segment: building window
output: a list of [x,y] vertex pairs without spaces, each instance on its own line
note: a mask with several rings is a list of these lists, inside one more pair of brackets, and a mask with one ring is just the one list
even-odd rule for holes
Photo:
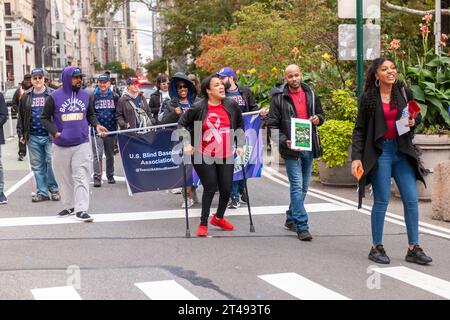
[[4,7],[5,15],[7,16],[11,16],[11,4],[9,3],[4,3]]
[[5,47],[6,57],[6,62],[7,64],[11,64],[12,66],[13,62],[13,47],[11,46],[7,46]]
[[6,32],[6,36],[8,37],[12,37],[12,32],[11,27],[12,29],[12,24],[8,23],[6,23],[5,26],[7,30]]
[[60,38],[60,34],[58,30],[56,33],[56,39],[59,40]]

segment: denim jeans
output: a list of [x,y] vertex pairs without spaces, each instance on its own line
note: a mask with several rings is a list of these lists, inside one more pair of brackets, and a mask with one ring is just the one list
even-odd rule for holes
[[230,198],[233,200],[239,200],[241,192],[243,192],[245,188],[245,185],[244,180],[241,180],[237,181],[233,181],[232,186],[232,188]]
[[406,158],[406,156],[398,151],[396,140],[384,140],[382,143],[382,153],[378,160],[378,166],[375,172],[371,173],[371,178],[374,197],[374,203],[371,214],[371,221],[373,244],[382,244],[382,240],[385,216],[391,195],[391,177],[393,177],[399,189],[404,209],[404,216],[407,229],[408,239],[409,244],[418,244],[418,197],[416,183],[416,176],[413,168]]
[[30,161],[30,165],[36,181],[36,193],[41,195],[48,196],[48,191],[53,192],[58,192],[58,186],[52,168],[51,150],[52,144],[49,136],[40,136],[30,135],[28,145]]
[[0,146],[0,195],[4,190],[4,181],[3,168],[2,161],[1,157],[2,159],[1,148],[1,144]]
[[298,231],[307,230],[309,229],[308,222],[308,215],[304,206],[304,202],[307,192],[311,176],[313,160],[313,153],[310,151],[301,151],[299,159],[286,159],[285,162],[286,169],[290,184],[290,204],[289,209],[286,213],[287,217],[286,223],[294,222]]

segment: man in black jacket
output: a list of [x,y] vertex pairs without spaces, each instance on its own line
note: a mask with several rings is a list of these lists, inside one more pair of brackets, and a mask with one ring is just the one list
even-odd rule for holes
[[[287,217],[285,225],[289,230],[297,232],[299,240],[306,241],[312,240],[308,224],[308,215],[304,206],[304,202],[310,180],[313,162],[313,158],[320,156],[320,143],[318,138],[316,126],[322,125],[324,121],[322,108],[320,100],[308,86],[302,82],[302,75],[297,65],[289,65],[285,71],[285,79],[286,83],[271,90],[272,99],[271,100],[269,116],[269,129],[271,129],[272,137],[279,147],[280,154],[285,161],[286,169],[290,184],[290,205],[289,209],[286,213]],[[299,118],[311,121],[312,125],[312,151],[297,151],[292,149],[291,140],[291,118]]]
[[[12,111],[16,112],[18,115],[20,111],[19,106],[21,99],[26,91],[30,89],[32,87],[31,74],[26,74],[23,81],[19,87],[14,94],[12,100]],[[23,161],[23,159],[26,155],[26,144],[23,144],[19,139],[18,145],[19,149],[18,154],[18,161]]]
[[[217,73],[225,87],[226,92],[226,96],[236,101],[241,109],[242,113],[256,111],[260,110],[260,116],[264,117],[268,114],[268,109],[262,109],[257,105],[255,97],[251,90],[245,86],[238,86],[236,82],[237,80],[237,75],[233,69],[228,67],[224,67],[219,71]],[[237,181],[233,181],[230,197],[231,201],[227,207],[231,209],[238,209],[240,206],[240,197],[243,202],[247,202],[244,191],[245,187],[244,180]]]
[[20,142],[25,145],[28,145],[31,169],[33,172],[36,182],[36,193],[32,198],[32,202],[38,202],[50,200],[56,201],[60,200],[59,188],[54,175],[52,167],[52,159],[51,155],[52,141],[48,132],[41,123],[41,116],[46,100],[53,91],[44,85],[44,71],[41,69],[33,69],[31,74],[33,86],[23,95],[20,101],[17,125],[17,132]]
[[7,199],[3,191],[4,191],[4,179],[2,162],[1,157],[1,145],[6,143],[5,142],[3,128],[3,126],[6,122],[8,118],[8,114],[6,105],[4,97],[2,93],[0,93],[0,205],[5,204],[7,203]]

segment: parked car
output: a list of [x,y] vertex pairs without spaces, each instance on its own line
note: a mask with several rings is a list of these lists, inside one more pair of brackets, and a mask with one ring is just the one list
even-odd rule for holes
[[[19,87],[14,87],[7,89],[5,93],[4,94],[5,101],[8,108],[11,108],[12,106],[12,101],[14,94],[18,88]],[[12,116],[13,118],[17,118],[17,113],[15,110],[11,109]]]

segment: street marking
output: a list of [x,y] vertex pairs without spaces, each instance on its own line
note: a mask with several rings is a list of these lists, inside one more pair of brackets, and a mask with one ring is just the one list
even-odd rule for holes
[[62,287],[56,287],[46,288],[32,289],[31,291],[33,295],[36,300],[82,300],[77,291],[71,286],[66,286]]
[[[98,214],[93,215],[95,222],[117,222],[132,221],[151,220],[170,219],[185,218],[185,209],[177,209],[175,210],[152,211],[144,212],[110,213]],[[26,217],[12,218],[0,218],[0,227],[36,226],[41,225],[56,225],[61,224],[84,223],[84,222],[76,220],[74,216],[61,218],[54,216]],[[305,205],[306,210],[310,213],[317,212],[326,212],[347,211],[349,207],[327,203],[314,203]],[[252,216],[261,215],[286,214],[285,213],[289,206],[268,206],[264,207],[252,207]],[[248,208],[243,206],[242,208],[227,211],[227,216],[244,216],[248,215]],[[189,209],[189,218],[201,217],[201,209]],[[216,210],[212,207],[211,211]]]
[[[363,204],[362,209],[357,209],[357,202],[352,201],[314,188],[308,188],[308,195],[339,205],[351,205],[351,210],[365,214],[370,216],[372,207]],[[419,221],[419,231],[444,238],[450,239],[450,229]],[[268,173],[263,171],[262,175],[267,178],[284,186],[289,187],[289,183],[284,182],[288,181],[288,177],[278,172],[271,168],[265,167],[264,170],[272,173]],[[404,227],[406,226],[403,217],[393,213],[386,212],[387,217],[384,219],[387,221]],[[285,181],[278,179],[273,175],[285,180]]]
[[5,196],[7,196],[7,197],[14,192],[24,184],[32,177],[33,177],[33,173],[31,172],[30,172],[18,182],[15,184],[5,192]]
[[336,292],[322,286],[310,280],[295,273],[280,273],[276,274],[270,274],[257,276],[261,279],[276,287],[301,300],[350,300],[350,299]]
[[406,267],[391,267],[387,268],[373,268],[372,270],[395,279],[399,280],[408,284],[427,291],[445,298],[450,300],[450,282],[441,279]]
[[151,282],[135,283],[135,285],[142,291],[152,300],[200,300],[175,281],[173,280],[167,280],[165,281],[155,281]]

